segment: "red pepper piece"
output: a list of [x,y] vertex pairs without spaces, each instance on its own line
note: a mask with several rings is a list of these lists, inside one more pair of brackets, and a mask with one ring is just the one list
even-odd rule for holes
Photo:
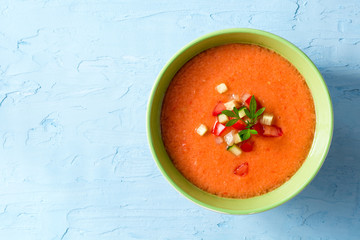
[[241,177],[244,176],[246,176],[248,173],[248,164],[249,163],[245,162],[243,163],[237,167],[235,168],[234,173],[235,174]]
[[251,128],[257,131],[259,136],[262,136],[264,133],[264,126],[258,122],[259,123],[257,123]]
[[216,115],[222,114],[220,113],[224,110],[226,110],[226,108],[224,104],[223,102],[222,104],[221,100],[215,107],[212,113],[213,116],[218,116]]
[[245,152],[251,152],[253,148],[253,143],[251,142],[245,142],[241,144],[240,148]]
[[214,135],[219,136],[226,128],[226,126],[222,124],[217,121],[216,121],[213,127],[212,132]]
[[237,130],[242,130],[246,128],[246,124],[243,122],[239,120],[240,121],[238,121],[234,124],[231,126]]
[[274,125],[271,126],[263,125],[263,131],[264,129],[263,135],[269,137],[279,137],[283,135],[282,129]]

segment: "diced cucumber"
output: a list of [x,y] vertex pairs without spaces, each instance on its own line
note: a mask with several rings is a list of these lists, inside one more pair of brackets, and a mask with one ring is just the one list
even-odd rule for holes
[[241,149],[237,146],[235,145],[231,145],[233,146],[230,146],[226,149],[235,155],[238,156],[242,153]]
[[203,124],[201,124],[196,130],[197,133],[201,136],[202,136],[207,132],[208,128]]
[[227,91],[228,89],[225,83],[223,83],[219,84],[217,87],[216,85],[216,90],[221,94]]
[[239,132],[236,132],[233,136],[234,139],[234,143],[237,144],[241,142],[242,142],[242,140],[239,135]]
[[225,103],[224,104],[227,110],[233,110],[234,107],[237,107],[235,108],[239,107],[239,103],[237,101],[233,100],[230,101]]
[[239,117],[242,118],[246,116],[245,112],[245,108],[244,108],[240,110],[239,113]]
[[260,123],[264,125],[271,125],[273,120],[274,115],[273,117],[273,115],[268,113],[264,113],[262,116],[261,120],[260,118]]
[[218,121],[221,123],[225,123],[229,121],[228,115],[227,117],[225,114],[219,114],[218,117]]

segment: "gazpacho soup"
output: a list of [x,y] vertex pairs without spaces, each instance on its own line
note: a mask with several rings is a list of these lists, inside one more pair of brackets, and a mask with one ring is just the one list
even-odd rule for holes
[[228,44],[209,49],[199,54],[186,63],[176,74],[169,85],[163,101],[161,116],[161,128],[163,141],[167,152],[176,168],[191,182],[198,187],[210,193],[224,197],[239,198],[249,198],[266,193],[280,186],[293,176],[306,159],[312,144],[315,128],[315,110],[312,96],[304,79],[295,67],[277,53],[260,46],[247,44]]

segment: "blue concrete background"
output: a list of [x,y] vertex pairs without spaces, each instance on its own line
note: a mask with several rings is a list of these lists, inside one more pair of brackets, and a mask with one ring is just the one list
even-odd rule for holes
[[[265,1],[208,1],[130,0],[126,1],[74,0],[1,0],[0,5],[0,239],[98,239],[360,239],[360,30],[360,2],[356,0],[340,1],[335,0],[299,1],[281,0]],[[269,31],[288,39],[304,51],[320,69],[329,88],[334,106],[335,120],[334,139],[326,162],[313,182],[300,194],[286,204],[264,213],[247,216],[233,216],[215,213],[199,207],[178,194],[164,179],[154,163],[147,144],[145,125],[146,104],[151,88],[160,69],[175,52],[190,41],[204,34],[217,30],[231,27],[249,27]]]

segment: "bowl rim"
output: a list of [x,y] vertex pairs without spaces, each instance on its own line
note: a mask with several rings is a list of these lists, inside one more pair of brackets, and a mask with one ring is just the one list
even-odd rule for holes
[[[157,76],[150,93],[147,106],[146,119],[146,130],[148,143],[154,160],[161,173],[175,190],[194,203],[204,208],[220,213],[224,213],[237,215],[244,214],[250,214],[263,212],[274,208],[283,204],[298,195],[315,177],[323,165],[329,151],[333,136],[334,121],[332,101],[326,83],[317,67],[307,55],[291,42],[281,37],[269,32],[261,30],[249,28],[229,28],[208,33],[193,40],[178,50],[165,64]],[[278,201],[270,205],[256,209],[248,210],[236,210],[213,206],[199,200],[191,196],[173,181],[160,163],[154,147],[154,144],[152,140],[152,135],[150,127],[151,123],[150,119],[153,102],[156,91],[160,83],[161,78],[173,61],[194,45],[212,37],[225,34],[231,34],[233,33],[247,33],[259,35],[271,38],[286,45],[296,52],[299,55],[304,58],[315,71],[315,73],[320,81],[322,87],[326,93],[326,100],[329,104],[330,108],[329,125],[330,123],[330,136],[327,140],[325,150],[322,154],[320,163],[318,167],[314,169],[311,178],[307,179],[299,188],[290,195],[285,197]]]

